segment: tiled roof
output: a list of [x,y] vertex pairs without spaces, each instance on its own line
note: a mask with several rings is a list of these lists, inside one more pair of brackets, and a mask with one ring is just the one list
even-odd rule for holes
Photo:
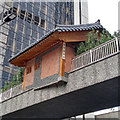
[[16,58],[17,57],[31,48],[36,45],[43,40],[52,34],[57,31],[60,32],[76,31],[78,31],[90,30],[95,29],[103,29],[103,27],[100,23],[100,20],[99,20],[96,22],[91,24],[87,24],[73,25],[57,25],[56,28],[50,31],[38,40],[32,44],[21,51],[11,58],[10,57],[9,62]]
[[100,20],[99,20],[96,22],[91,24],[87,24],[75,25],[57,25],[56,30],[60,32],[63,32],[66,31],[64,32],[69,31],[82,31],[86,30],[99,29],[103,29],[103,27],[100,23]]

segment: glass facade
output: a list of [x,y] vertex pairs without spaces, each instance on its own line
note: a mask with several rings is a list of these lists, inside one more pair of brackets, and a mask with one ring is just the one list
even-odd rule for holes
[[17,71],[17,67],[13,66],[8,62],[9,58],[13,56],[23,49],[25,48],[34,42],[41,37],[50,30],[54,28],[57,24],[74,24],[74,2],[1,2],[0,5],[0,25],[1,23],[0,30],[0,80],[2,87],[4,84],[4,82],[8,80],[11,81],[13,76],[16,72]]

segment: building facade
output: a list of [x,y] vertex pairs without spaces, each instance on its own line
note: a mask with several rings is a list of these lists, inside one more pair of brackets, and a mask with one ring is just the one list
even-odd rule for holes
[[[55,28],[56,24],[74,24],[75,10],[74,2],[29,2],[25,1],[27,2],[1,2],[0,5],[0,54],[0,77],[1,85],[3,86],[5,81],[9,80],[10,82],[17,70],[17,67],[10,64],[8,60],[9,60],[9,58],[13,56],[42,37],[43,35],[52,29]],[[80,7],[82,6],[82,2],[79,2],[79,13],[80,17],[79,20],[81,20],[77,23],[87,23],[88,21],[88,13],[84,14],[83,16],[82,9],[84,12],[84,7]],[[14,14],[14,18],[12,18],[12,14]],[[86,12],[88,8],[86,6]],[[88,4],[86,2],[86,4],[84,6]]]
[[[31,88],[31,87],[35,89],[37,88],[41,88],[50,86],[54,84],[66,83],[67,81],[67,75],[71,70],[75,69],[75,63],[72,63],[72,61],[75,57],[76,48],[78,47],[79,43],[86,41],[86,37],[88,33],[94,29],[95,30],[97,30],[101,32],[103,30],[103,26],[101,25],[99,21],[96,22],[91,24],[77,25],[57,25],[55,29],[52,30],[46,34],[40,39],[36,42],[25,49],[21,51],[16,55],[9,59],[10,63],[16,66],[21,67],[25,67],[24,75],[23,88]],[[80,64],[85,64],[81,62]]]
[[120,0],[118,3],[118,31],[120,31]]

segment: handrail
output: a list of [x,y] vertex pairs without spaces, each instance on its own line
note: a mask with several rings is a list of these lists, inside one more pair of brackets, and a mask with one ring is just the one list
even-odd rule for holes
[[71,70],[75,70],[75,69],[83,67],[89,64],[100,60],[107,57],[112,55],[120,51],[120,35],[119,37],[113,38],[113,39],[106,42],[94,48],[92,48],[92,49],[85,52],[75,57],[72,61]]
[[22,86],[23,88],[23,83],[22,83],[18,85],[5,91],[1,93],[1,101],[3,101],[15,96],[18,94],[22,93],[23,91]]
[[[72,71],[78,68],[80,68],[85,67],[85,66],[100,60],[104,58],[108,58],[107,57],[119,52],[120,52],[120,37],[116,37],[118,38],[115,38],[104,43],[94,48],[79,55],[75,57],[72,61],[71,69]],[[6,100],[19,94],[23,92],[22,86],[23,88],[23,83],[20,84],[10,89],[5,91],[6,92],[1,93],[2,95],[2,101]]]

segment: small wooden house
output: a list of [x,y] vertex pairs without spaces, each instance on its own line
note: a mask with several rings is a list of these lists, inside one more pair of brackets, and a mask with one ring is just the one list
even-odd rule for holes
[[85,41],[86,40],[86,36],[92,29],[101,30],[103,29],[103,27],[100,23],[100,21],[98,21],[96,22],[91,24],[73,25],[59,25],[41,38],[41,39],[32,44],[28,47],[24,49],[24,50],[17,54],[9,60],[11,64],[12,64],[19,67],[25,67],[24,76],[24,88],[31,87],[38,87],[40,88],[45,87],[50,85],[55,84],[62,82],[67,82],[66,75],[67,77],[67,73],[71,71],[71,64],[72,60],[75,56],[75,48],[81,41]]

